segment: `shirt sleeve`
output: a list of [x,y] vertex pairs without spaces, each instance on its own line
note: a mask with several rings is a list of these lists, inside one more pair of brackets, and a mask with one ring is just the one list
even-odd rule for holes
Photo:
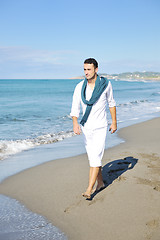
[[70,116],[72,117],[74,116],[78,118],[80,113],[80,109],[81,97],[81,92],[79,86],[80,85],[77,85],[74,91],[71,110]]
[[113,91],[112,86],[110,81],[109,81],[107,89],[107,98],[108,104],[110,108],[113,107],[117,106],[116,105],[116,103],[113,97]]

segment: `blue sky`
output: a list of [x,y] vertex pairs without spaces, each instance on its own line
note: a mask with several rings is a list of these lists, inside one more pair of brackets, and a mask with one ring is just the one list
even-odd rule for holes
[[160,71],[160,0],[101,0],[97,1],[93,0],[83,0],[79,1],[73,0],[0,0],[0,78],[68,78],[76,76],[83,75],[83,61],[90,56],[96,58],[99,63],[99,72],[108,73],[119,73],[129,71]]

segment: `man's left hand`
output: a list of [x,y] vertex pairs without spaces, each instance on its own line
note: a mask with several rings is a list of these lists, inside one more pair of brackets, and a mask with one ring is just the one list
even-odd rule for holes
[[117,123],[112,123],[109,129],[109,132],[110,130],[112,135],[115,131],[116,133],[117,127]]

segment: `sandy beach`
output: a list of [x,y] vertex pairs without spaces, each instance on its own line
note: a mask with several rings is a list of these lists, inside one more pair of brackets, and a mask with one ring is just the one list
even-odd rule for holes
[[81,155],[65,159],[60,159],[48,162],[38,166],[28,169],[5,180],[0,185],[0,193],[18,200],[32,211],[44,216],[57,227],[66,234],[69,240],[106,240],[160,240],[160,118],[156,118],[151,120],[124,128],[118,131],[118,135],[126,141],[118,145],[105,151],[103,162],[103,176],[106,186],[104,190],[92,196],[92,200],[86,200],[80,194],[85,191],[88,181],[88,174],[89,168],[86,154]]

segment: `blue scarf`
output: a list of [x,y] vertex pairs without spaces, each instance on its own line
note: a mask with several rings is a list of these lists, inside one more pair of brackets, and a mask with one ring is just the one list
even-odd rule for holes
[[99,99],[101,95],[108,85],[108,80],[106,78],[102,77],[101,76],[101,80],[98,74],[96,80],[94,89],[91,97],[89,101],[86,100],[86,91],[87,83],[87,79],[85,78],[82,88],[81,92],[81,96],[83,103],[87,105],[86,110],[81,120],[80,124],[81,124],[83,127],[86,122],[91,111],[93,104]]

